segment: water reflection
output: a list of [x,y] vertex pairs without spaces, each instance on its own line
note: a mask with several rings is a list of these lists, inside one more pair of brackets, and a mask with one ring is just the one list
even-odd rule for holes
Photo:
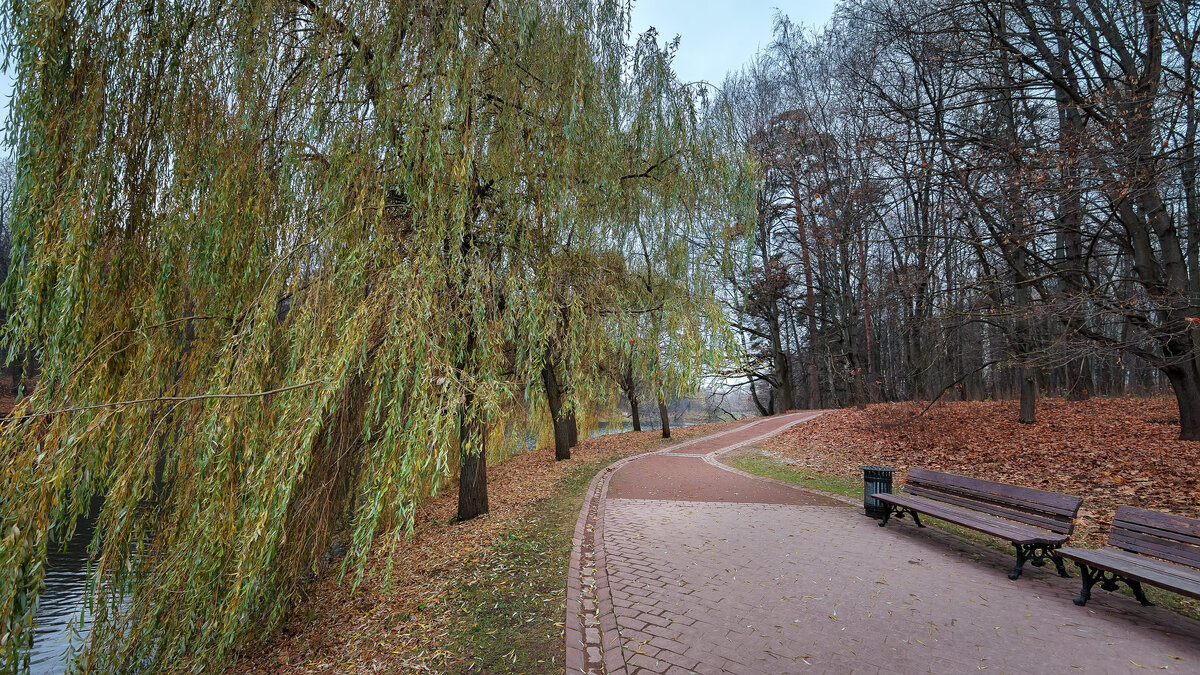
[[[46,585],[39,599],[33,645],[30,655],[31,672],[35,674],[62,673],[75,653],[81,649],[91,621],[90,614],[85,611],[84,600],[87,578],[88,546],[92,539],[96,519],[89,517],[79,517],[74,535],[64,550],[56,543],[50,544],[44,580]],[[92,513],[98,513],[98,503],[93,505]]]

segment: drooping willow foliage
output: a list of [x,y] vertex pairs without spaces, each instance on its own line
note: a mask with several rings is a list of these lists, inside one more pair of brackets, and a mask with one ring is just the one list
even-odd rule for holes
[[3,17],[7,52],[18,76],[11,131],[19,163],[13,217],[13,269],[4,291],[13,310],[6,334],[10,350],[32,348],[44,358],[39,384],[6,421],[0,450],[0,662],[18,668],[29,642],[49,542],[65,540],[94,496],[103,496],[91,570],[94,623],[82,666],[102,671],[219,668],[241,644],[268,635],[286,614],[299,582],[340,529],[348,540],[348,570],[358,573],[372,542],[411,529],[414,503],[471,469],[465,518],[486,510],[485,461],[501,430],[527,422],[542,404],[538,378],[552,343],[571,373],[574,404],[601,396],[608,385],[591,364],[615,344],[637,344],[654,356],[662,386],[685,391],[718,346],[721,321],[711,292],[739,223],[752,222],[749,169],[724,141],[721,114],[672,78],[667,55],[650,39],[627,45],[627,5],[612,1],[393,2],[293,0],[8,3]]

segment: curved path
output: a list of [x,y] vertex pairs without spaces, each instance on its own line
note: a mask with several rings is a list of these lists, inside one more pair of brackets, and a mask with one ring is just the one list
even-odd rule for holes
[[615,463],[594,478],[578,521],[568,586],[566,627],[567,673],[869,673],[1058,672],[1125,673],[1147,669],[1200,674],[1200,623],[1156,607],[1143,608],[1127,597],[1099,591],[1085,609],[1071,604],[1079,583],[1034,567],[1016,583],[1005,578],[1011,557],[931,528],[916,530],[906,520],[882,530],[852,502],[738,471],[719,462],[720,456],[817,416],[812,412],[746,421],[723,432]]

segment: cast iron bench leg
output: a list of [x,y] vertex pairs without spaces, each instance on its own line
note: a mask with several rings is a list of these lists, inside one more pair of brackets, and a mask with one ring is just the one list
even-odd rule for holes
[[1064,578],[1069,578],[1070,576],[1065,567],[1064,561],[1062,557],[1051,551],[1051,556],[1056,566],[1059,575]]
[[1087,565],[1077,562],[1076,564],[1080,571],[1082,584],[1079,596],[1072,601],[1078,606],[1085,606],[1091,595],[1091,588],[1098,580],[1097,576]]
[[1027,559],[1027,550],[1025,545],[1013,543],[1013,544],[1016,549],[1016,563],[1013,571],[1008,574],[1009,580],[1014,580],[1018,579],[1022,572],[1025,563]]
[[1016,580],[1021,575],[1024,563],[1028,562],[1036,567],[1043,567],[1047,560],[1053,561],[1061,577],[1069,577],[1063,561],[1055,552],[1056,546],[1045,544],[1018,544],[1014,542],[1013,544],[1017,552],[1017,560],[1015,568],[1009,575],[1009,579]]
[[1152,606],[1155,604],[1148,600],[1143,591],[1140,582],[1131,580],[1125,579],[1126,584],[1130,587],[1133,592],[1136,599],[1144,606]]
[[881,527],[887,526],[886,525],[893,514],[898,518],[904,518],[906,513],[911,515],[916,525],[920,528],[926,527],[921,522],[918,513],[910,509],[892,504],[888,504],[888,509],[878,524]]
[[1118,582],[1123,581],[1131,590],[1138,601],[1144,606],[1154,606],[1145,595],[1140,582],[1122,577],[1116,573],[1090,568],[1086,565],[1077,562],[1083,580],[1080,595],[1072,601],[1079,606],[1084,606],[1091,596],[1091,587],[1100,582],[1102,588],[1109,591],[1115,591],[1119,589]]

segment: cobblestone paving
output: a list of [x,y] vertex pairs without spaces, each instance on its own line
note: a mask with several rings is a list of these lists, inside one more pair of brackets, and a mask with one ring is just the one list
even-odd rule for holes
[[[608,581],[626,665],[629,673],[869,673],[1062,672],[1115,673],[1163,669],[1169,672],[1200,673],[1200,624],[1159,608],[1142,608],[1127,597],[1098,592],[1085,609],[1070,603],[1079,583],[1036,568],[1014,583],[1004,576],[1012,561],[1002,554],[964,542],[930,528],[918,530],[906,521],[883,530],[854,508],[608,498],[605,509],[604,536]],[[622,471],[637,470],[635,461]]]

